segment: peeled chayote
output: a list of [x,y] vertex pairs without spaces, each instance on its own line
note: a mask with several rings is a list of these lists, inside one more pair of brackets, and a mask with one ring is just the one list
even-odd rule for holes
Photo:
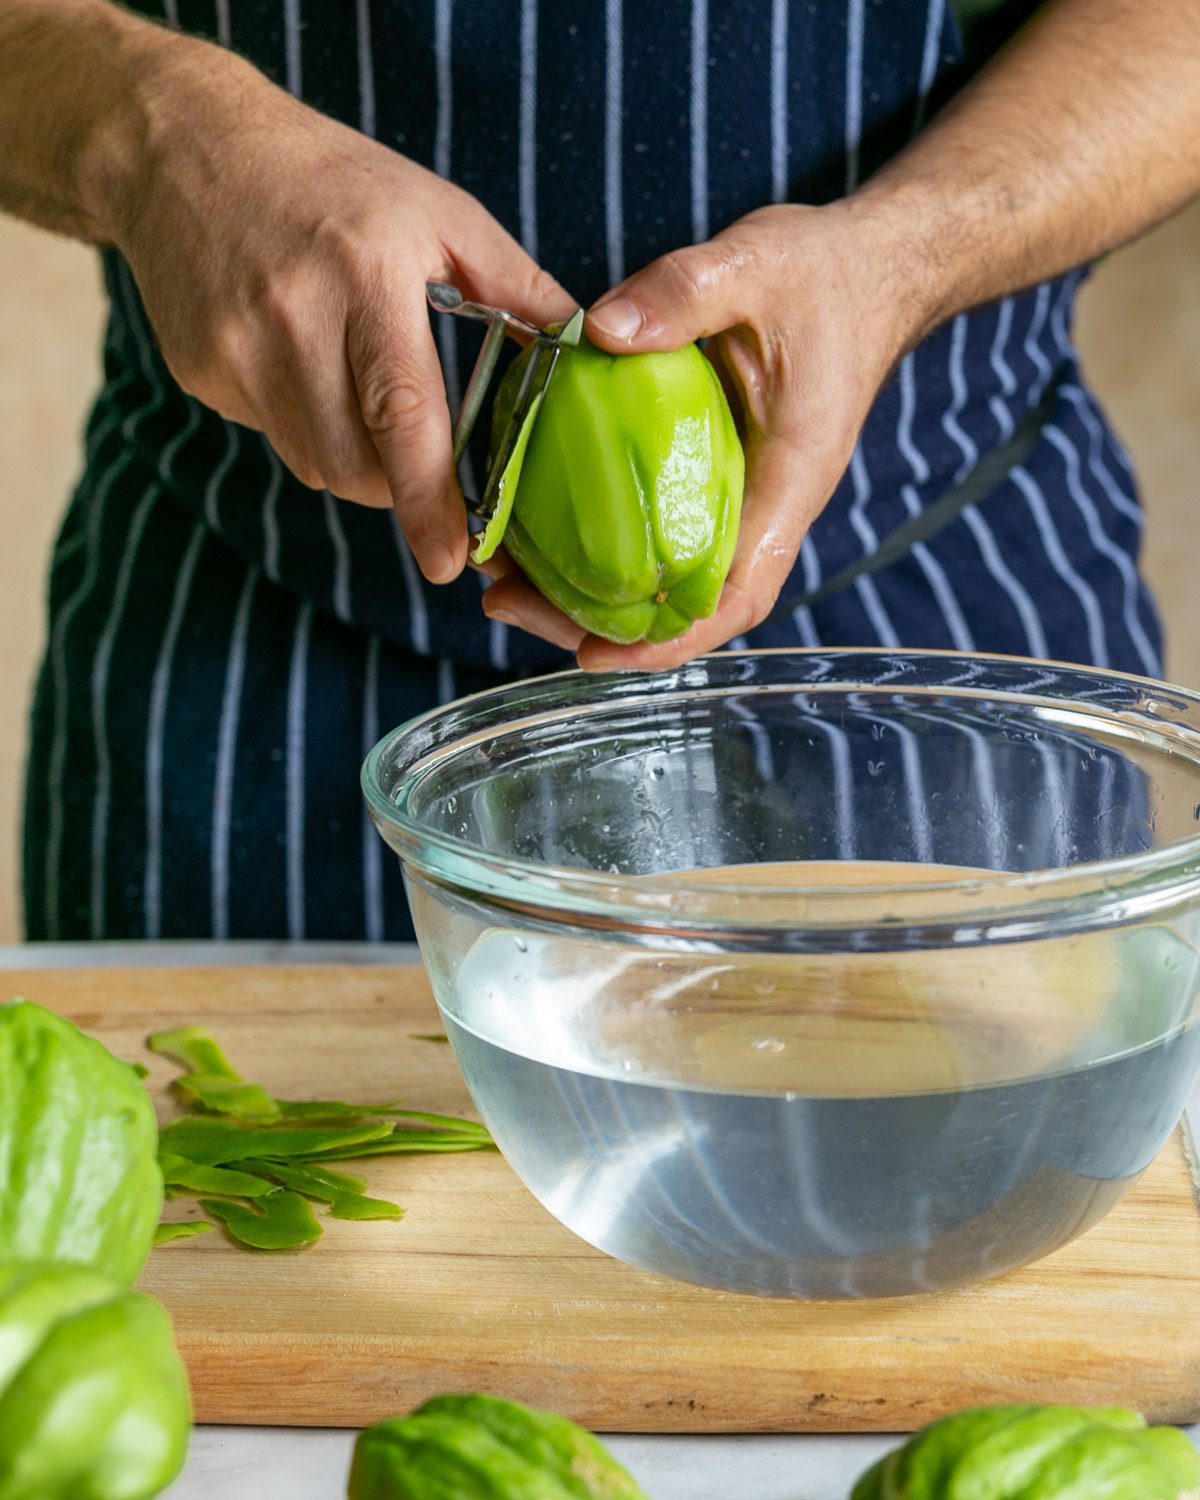
[[349,1500],[509,1500],[646,1500],[642,1490],[593,1435],[563,1417],[489,1395],[465,1394],[435,1397],[406,1417],[387,1419],[363,1431],[357,1439],[349,1483]]
[[931,1423],[868,1470],[853,1487],[851,1500],[1100,1500],[1200,1500],[1200,1456],[1186,1436],[1174,1427],[1148,1428],[1141,1414],[1127,1409],[1027,1404],[973,1408]]
[[175,1349],[169,1317],[158,1303],[86,1267],[34,1264],[0,1270],[0,1500],[149,1500],[160,1493],[180,1471],[185,1457],[191,1414],[186,1376]]
[[[743,452],[722,386],[711,364],[694,344],[669,352],[612,356],[582,338],[576,347],[563,347],[534,421],[528,422],[503,478],[501,507],[474,555],[483,561],[501,540],[530,580],[547,597],[587,631],[621,643],[668,640],[715,611],[737,541],[744,476]],[[494,444],[506,426],[530,347],[510,366],[497,395],[493,425]]]
[[66,1020],[37,1005],[19,999],[0,1006],[0,1263],[50,1260],[94,1267],[127,1285],[133,1283],[149,1252],[162,1206],[163,1184],[157,1161],[157,1127],[151,1100],[134,1070]]

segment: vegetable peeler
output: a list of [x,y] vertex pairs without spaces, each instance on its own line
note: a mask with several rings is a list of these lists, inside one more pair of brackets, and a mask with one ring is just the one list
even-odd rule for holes
[[499,504],[501,480],[528,414],[545,392],[562,348],[578,346],[585,314],[580,308],[558,332],[545,330],[506,310],[465,300],[457,288],[447,283],[432,281],[426,287],[428,301],[436,311],[486,322],[488,329],[470,377],[453,429],[453,454],[456,467],[461,460],[486,397],[506,335],[523,333],[538,345],[536,356],[528,362],[510,415],[490,463],[482,495],[476,500],[467,497],[467,508],[486,521],[493,517]]

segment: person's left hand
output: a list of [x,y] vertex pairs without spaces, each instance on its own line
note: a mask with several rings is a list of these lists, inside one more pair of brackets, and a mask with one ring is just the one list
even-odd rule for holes
[[830,497],[846,467],[874,397],[898,359],[931,324],[923,290],[925,273],[897,241],[885,213],[860,209],[854,199],[822,208],[786,205],[756,211],[706,243],[667,254],[605,295],[589,311],[586,328],[594,343],[614,353],[669,350],[703,337],[730,394],[746,450],[746,486],[738,547],[717,611],[672,641],[621,646],[585,633],[542,596],[501,553],[487,567],[495,579],[483,596],[488,617],[522,627],[576,653],[580,666],[594,670],[671,668],[750,630],[769,614],[789,574],[805,534]]

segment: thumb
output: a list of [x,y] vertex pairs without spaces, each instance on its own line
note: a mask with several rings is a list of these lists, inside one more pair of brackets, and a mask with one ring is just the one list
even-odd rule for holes
[[586,327],[592,341],[612,353],[661,351],[670,350],[720,332],[747,319],[745,275],[738,275],[737,258],[718,240],[669,252],[601,297],[588,312]]
[[504,308],[543,328],[570,317],[579,305],[550,273],[544,270],[484,207],[470,199],[448,249],[459,275],[459,289],[472,300]]

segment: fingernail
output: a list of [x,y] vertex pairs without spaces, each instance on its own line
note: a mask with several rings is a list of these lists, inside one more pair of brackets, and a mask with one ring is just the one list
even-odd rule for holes
[[633,301],[625,297],[617,297],[594,308],[588,316],[595,328],[611,338],[630,342],[641,328],[644,320],[641,311]]
[[516,626],[518,623],[515,616],[501,609],[487,609],[485,604],[485,612],[489,620],[508,626]]
[[417,559],[422,572],[431,582],[440,583],[448,581],[456,574],[452,555],[444,543],[434,538],[420,544],[416,551]]

